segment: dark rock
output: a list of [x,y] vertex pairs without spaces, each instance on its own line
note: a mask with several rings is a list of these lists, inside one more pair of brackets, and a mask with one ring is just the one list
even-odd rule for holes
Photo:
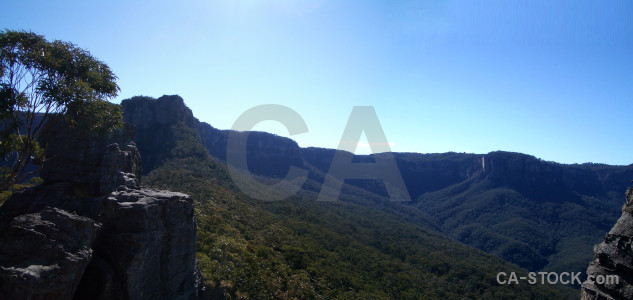
[[[140,125],[138,129],[143,129],[145,125],[148,127],[161,126],[169,126],[183,122],[188,126],[193,126],[196,121],[191,110],[185,106],[184,101],[179,95],[165,95],[156,100],[150,97],[139,96],[124,100],[127,103],[121,103],[125,110],[124,121],[130,124]],[[130,122],[134,120],[137,122]]]
[[47,150],[47,160],[40,173],[40,177],[46,182],[50,183],[59,182],[67,182],[76,183],[84,193],[95,196],[100,195],[105,195],[116,189],[120,185],[134,187],[138,186],[141,178],[141,162],[139,153],[133,140],[135,133],[134,126],[127,124],[119,131],[108,135],[97,136],[93,133],[89,133],[77,128],[71,129],[60,121],[56,121],[52,126],[47,126],[41,135],[40,142]]
[[199,268],[198,267],[198,262],[196,259],[195,276],[195,284],[198,288],[197,292],[198,300],[209,300],[210,298],[206,287],[204,284],[204,279],[202,274]]
[[[199,139],[201,144],[208,150],[209,154],[222,160],[226,160],[228,135],[236,131],[228,130],[220,130],[196,119],[191,111],[184,103],[182,97],[175,96],[163,96],[157,99],[139,96],[121,101],[124,111],[124,119],[126,123],[134,124],[137,128],[135,139],[143,159],[145,173],[149,172],[157,166],[167,154],[163,152],[169,147],[161,147],[174,138],[172,130],[175,126],[181,126],[193,130]],[[305,168],[300,148],[296,142],[288,138],[262,132],[238,132],[241,135],[248,135],[246,154],[249,171],[255,174],[275,178],[284,178],[291,166]],[[183,131],[179,127],[177,131]]]
[[96,220],[103,208],[103,203],[106,197],[92,196],[85,193],[87,187],[71,182],[60,182],[50,183],[46,182],[38,186],[15,193],[4,203],[0,209],[0,224],[6,223],[21,214],[36,213],[48,206],[59,208],[67,211],[76,213]]
[[183,99],[179,96],[163,96],[156,100],[150,97],[137,96],[130,99],[124,100],[121,104],[124,110],[123,118],[126,123],[136,125],[136,131],[134,139],[138,146],[143,159],[144,172],[147,173],[157,167],[168,154],[167,152],[170,147],[165,146],[174,139],[174,132],[171,127],[181,125],[190,128],[194,127],[198,120],[194,118],[191,110],[184,105]]
[[591,262],[587,270],[587,275],[596,278],[601,275],[604,278],[615,275],[618,282],[607,282],[601,283],[597,280],[592,281],[588,280],[583,283],[582,290],[582,299],[633,299],[633,188],[629,188],[626,194],[626,203],[622,209],[622,215],[609,233],[605,235],[604,241],[594,247],[595,260]]
[[84,273],[80,283],[74,295],[74,299],[125,299],[127,294],[126,292],[124,279],[119,276],[110,263],[98,255],[94,255],[87,267]]
[[26,214],[13,218],[9,223],[2,227],[2,234],[0,238],[0,264],[0,298],[7,299],[67,299],[71,298],[80,281],[82,275],[92,256],[92,251],[90,247],[96,236],[99,225],[89,218],[83,217],[55,208],[46,207],[38,213]]
[[195,273],[196,227],[194,215],[192,198],[185,194],[143,189],[124,189],[111,195],[104,203],[104,207],[99,220],[104,223],[103,230],[94,247],[97,255],[109,262],[120,278],[124,278],[126,296],[132,299],[146,298],[151,299],[195,299],[197,292]]
[[48,143],[47,154],[51,159],[45,162],[42,172],[43,184],[14,194],[0,209],[0,299],[198,299],[199,292],[204,292],[201,275],[196,265],[196,226],[192,198],[188,195],[166,191],[158,191],[140,187],[140,156],[132,138],[135,129],[127,125],[121,132],[99,137],[63,127],[46,129],[48,136],[55,136],[56,143]]
[[133,143],[128,143],[123,145],[123,149],[120,149],[118,143],[114,143],[107,146],[105,151],[102,156],[101,171],[99,183],[99,194],[107,194],[121,186],[135,188],[139,186],[139,180],[141,175],[140,166],[141,159],[138,151]]

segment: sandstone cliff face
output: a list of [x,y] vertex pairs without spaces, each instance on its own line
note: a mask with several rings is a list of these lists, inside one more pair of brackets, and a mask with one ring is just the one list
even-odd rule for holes
[[162,96],[159,101],[149,97],[144,97],[140,96],[125,100],[122,103],[124,111],[124,121],[129,124],[136,125],[136,133],[134,139],[143,158],[143,170],[145,174],[159,166],[162,161],[167,154],[165,152],[170,147],[164,147],[174,140],[172,127],[178,125],[189,127],[194,127],[198,121],[194,118],[190,109],[185,106],[182,97],[174,96]]
[[132,138],[134,134],[134,127],[126,127],[121,132],[105,137],[96,137],[76,131],[69,131],[57,136],[55,143],[49,146],[49,155],[56,155],[45,166],[41,174],[44,184],[12,195],[0,209],[0,299],[196,299],[205,297],[202,281],[196,265],[196,227],[192,198],[186,194],[140,188],[140,157]]
[[[195,131],[201,144],[208,150],[211,155],[222,160],[226,160],[227,146],[227,139],[232,130],[219,130],[195,118],[180,96],[174,95],[166,95],[157,99],[139,96],[128,99],[122,101],[125,122],[137,126],[135,140],[143,157],[145,175],[160,164],[165,155],[160,149],[165,149],[164,145],[174,139],[172,128],[179,126],[189,128]],[[277,178],[285,177],[290,166],[305,168],[301,154],[301,150],[296,142],[287,138],[263,132],[241,132],[249,135],[247,146],[247,159],[249,170],[254,174]]]
[[604,238],[604,242],[594,246],[595,260],[591,262],[587,270],[587,275],[596,278],[600,276],[615,275],[618,277],[617,283],[612,281],[610,282],[597,283],[601,280],[585,281],[582,288],[582,299],[633,299],[633,188],[629,188],[626,194],[626,202],[622,209],[622,215],[614,226]]

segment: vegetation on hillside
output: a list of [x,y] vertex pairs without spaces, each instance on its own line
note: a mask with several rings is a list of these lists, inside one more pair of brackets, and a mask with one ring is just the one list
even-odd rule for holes
[[500,285],[495,281],[497,272],[525,271],[496,257],[458,243],[389,213],[349,201],[331,203],[315,202],[316,194],[308,191],[284,201],[267,202],[250,199],[242,194],[232,183],[223,164],[206,154],[193,130],[175,126],[173,133],[179,133],[170,145],[169,156],[143,179],[146,185],[188,193],[195,197],[198,226],[198,258],[207,283],[215,289],[223,289],[231,299],[304,299],[308,298],[337,299],[458,299],[468,298],[501,299],[546,299],[577,298],[577,291],[562,287],[521,284],[517,285]]
[[[562,192],[552,191],[546,192],[547,186],[539,183],[540,191],[525,192],[522,187],[512,184],[499,184],[486,177],[471,180],[420,196],[413,206],[430,214],[444,233],[462,242],[498,256],[533,271],[584,272],[588,262],[593,258],[593,245],[599,243],[604,233],[608,232],[618,218],[623,196],[615,195],[611,193],[600,198],[575,192],[568,196],[563,196]],[[529,193],[548,193],[559,197],[534,196]]]

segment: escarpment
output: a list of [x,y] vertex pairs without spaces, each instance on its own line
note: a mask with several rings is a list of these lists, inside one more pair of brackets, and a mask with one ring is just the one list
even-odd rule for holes
[[45,136],[55,136],[55,143],[50,143],[47,152],[52,159],[46,163],[41,173],[43,184],[14,194],[0,209],[0,299],[204,299],[202,279],[196,264],[196,224],[192,197],[181,193],[153,190],[140,186],[141,164],[139,153],[133,141],[134,126],[127,126],[118,132],[100,137],[62,126],[49,126]]
[[594,247],[595,259],[590,264],[587,270],[588,279],[583,283],[582,292],[582,299],[633,299],[633,187],[627,190],[626,195],[626,202],[622,209],[622,215],[615,225],[604,237],[604,241]]
[[[228,135],[232,134],[249,135],[245,150],[250,173],[275,178],[284,178],[291,166],[305,168],[300,148],[296,142],[291,139],[263,132],[237,132],[230,130],[219,130],[206,123],[200,121],[194,117],[192,112],[184,103],[183,99],[176,95],[167,95],[157,98],[139,96],[121,101],[124,112],[123,116],[126,123],[135,125],[137,129],[135,140],[143,157],[144,167],[144,175],[159,166],[166,156],[172,155],[164,152],[171,148],[163,146],[176,139],[175,135],[180,135],[189,130],[196,135],[196,139],[206,148],[209,154],[221,160],[226,161]],[[241,151],[241,149],[234,149],[231,151]]]

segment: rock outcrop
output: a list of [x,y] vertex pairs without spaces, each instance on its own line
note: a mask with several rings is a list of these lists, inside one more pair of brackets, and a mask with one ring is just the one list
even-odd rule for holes
[[[594,280],[588,280],[583,283],[582,292],[582,299],[633,299],[633,188],[629,188],[626,193],[626,202],[622,209],[622,215],[615,225],[604,237],[604,241],[594,247],[595,260],[591,262],[587,270],[587,275]],[[616,275],[610,280],[606,280],[609,276]]]
[[0,298],[13,299],[69,299],[73,297],[73,292],[78,286],[83,272],[91,260],[92,252],[90,246],[94,241],[98,230],[100,226],[90,219],[55,208],[47,207],[36,213],[19,215],[3,226],[0,238]]
[[41,173],[43,184],[14,194],[0,209],[0,299],[199,299],[204,297],[204,290],[195,259],[196,247],[196,226],[192,198],[186,194],[148,189],[140,186],[140,156],[132,139],[135,127],[127,126],[117,133],[106,136],[98,137],[73,129],[51,125],[44,136],[55,137],[55,143],[48,143],[47,153],[53,158],[46,163]]
[[[182,133],[183,129],[191,129],[211,155],[225,161],[227,150],[228,135],[235,132],[231,130],[219,130],[206,123],[200,121],[194,117],[192,112],[184,103],[183,99],[177,95],[166,95],[156,99],[149,97],[138,96],[121,101],[125,123],[134,124],[137,128],[135,140],[143,157],[145,175],[159,165],[162,158],[167,155],[161,152],[170,147],[160,147],[174,139],[174,127],[178,133]],[[305,169],[300,146],[291,139],[263,132],[240,132],[239,134],[248,134],[248,139],[246,152],[249,171],[255,174],[275,178],[281,178],[285,177],[291,165]]]

